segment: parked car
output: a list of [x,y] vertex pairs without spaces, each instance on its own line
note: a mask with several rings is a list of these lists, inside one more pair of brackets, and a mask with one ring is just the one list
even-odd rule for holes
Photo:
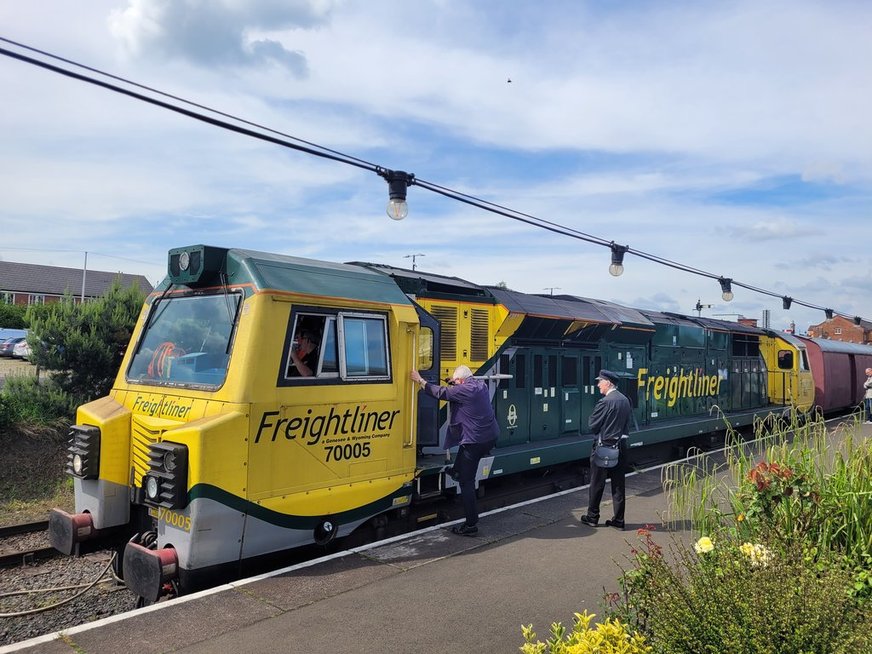
[[13,356],[13,352],[15,345],[23,341],[25,341],[25,337],[21,336],[22,337],[13,337],[5,339],[0,342],[0,356],[11,357]]
[[31,353],[31,349],[25,338],[23,339],[15,345],[13,351],[13,357],[18,358],[24,359],[28,359]]

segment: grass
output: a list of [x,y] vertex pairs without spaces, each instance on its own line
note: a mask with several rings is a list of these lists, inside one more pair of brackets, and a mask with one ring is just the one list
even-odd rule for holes
[[49,428],[37,429],[8,431],[0,435],[0,468],[4,473],[0,478],[0,526],[47,519],[50,510],[56,506],[70,512],[74,507],[72,479],[64,472],[66,460],[66,449],[65,434]]

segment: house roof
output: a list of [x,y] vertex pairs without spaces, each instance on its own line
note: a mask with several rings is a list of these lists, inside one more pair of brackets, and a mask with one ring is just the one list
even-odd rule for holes
[[[828,319],[822,322],[808,327],[808,330],[813,330],[822,329],[835,323],[836,321],[844,323],[848,323],[852,325],[856,324],[853,319],[838,315],[831,319]],[[872,321],[861,319],[859,326],[865,331],[872,330]]]
[[[68,290],[74,296],[82,295],[83,270],[79,269],[42,265],[0,261],[0,292],[7,292],[54,295],[62,295]],[[106,271],[86,270],[84,274],[85,282],[84,296],[89,297],[100,297],[109,287],[120,274],[122,285],[126,287],[136,284],[146,294],[152,291],[152,286],[145,276]]]

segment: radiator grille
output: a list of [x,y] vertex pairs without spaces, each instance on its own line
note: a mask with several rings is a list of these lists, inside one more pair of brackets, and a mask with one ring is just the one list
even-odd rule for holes
[[489,314],[487,310],[477,309],[471,309],[471,334],[470,357],[471,361],[484,361],[488,359],[489,355]]
[[132,422],[131,464],[134,470],[133,486],[141,488],[141,479],[149,468],[149,454],[150,446],[158,441],[165,430],[146,425],[142,417],[133,415]]
[[440,343],[441,357],[445,360],[453,361],[457,359],[457,309],[453,307],[438,306],[434,305],[431,311],[432,315],[437,319],[440,324]]

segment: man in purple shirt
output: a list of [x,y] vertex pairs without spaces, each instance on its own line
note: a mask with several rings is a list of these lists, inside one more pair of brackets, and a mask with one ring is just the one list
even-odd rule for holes
[[478,531],[478,516],[475,487],[475,478],[480,460],[492,450],[499,435],[499,427],[495,416],[486,382],[474,378],[468,366],[463,365],[456,367],[448,387],[427,383],[416,370],[412,370],[410,378],[421,386],[422,391],[435,398],[449,402],[451,416],[445,445],[446,449],[460,444],[451,475],[459,483],[465,514],[465,524],[452,526],[452,533],[473,537]]

